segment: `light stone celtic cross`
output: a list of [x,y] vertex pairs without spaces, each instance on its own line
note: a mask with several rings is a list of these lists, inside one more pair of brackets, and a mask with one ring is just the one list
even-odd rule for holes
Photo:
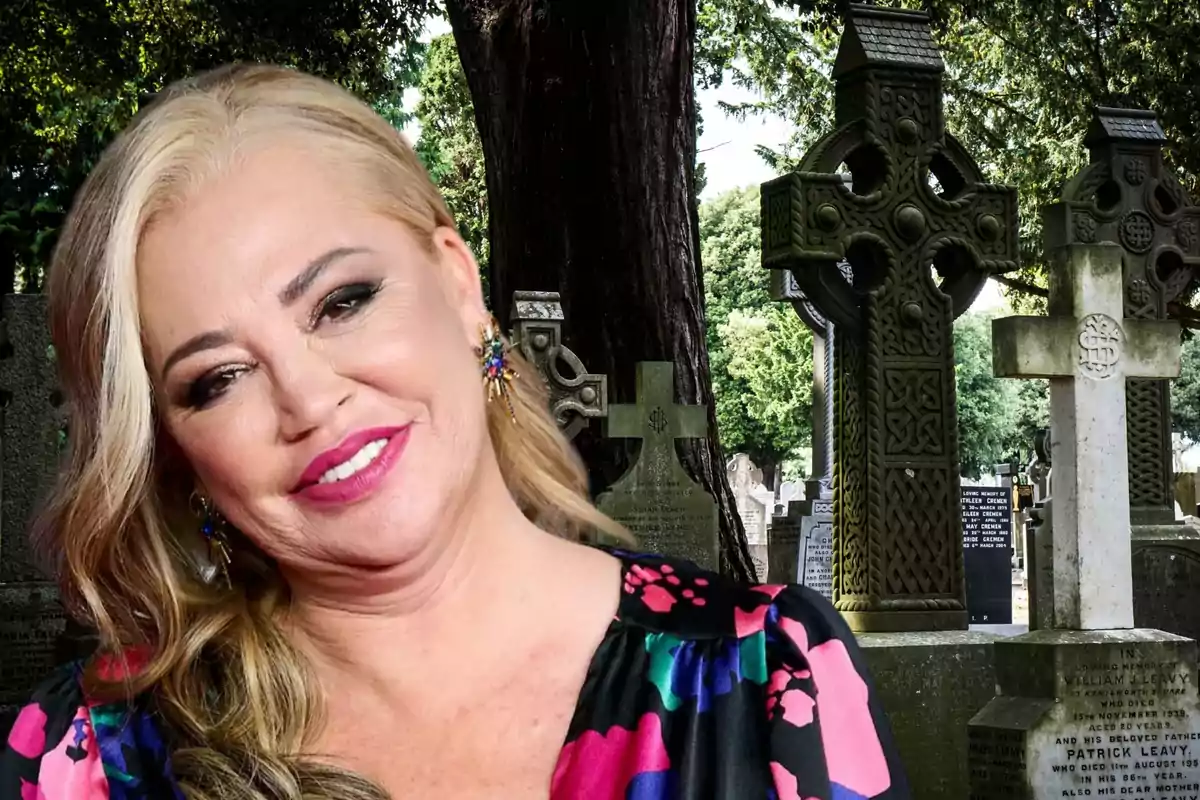
[[1056,250],[1050,274],[1048,317],[1009,317],[993,321],[993,366],[996,376],[1012,378],[1049,378],[1051,393],[1051,453],[1054,466],[1052,556],[1053,579],[1051,621],[1054,628],[1084,630],[1130,629],[1134,626],[1127,470],[1126,378],[1171,378],[1180,371],[1180,326],[1175,321],[1123,318],[1122,249],[1116,245],[1070,245]]

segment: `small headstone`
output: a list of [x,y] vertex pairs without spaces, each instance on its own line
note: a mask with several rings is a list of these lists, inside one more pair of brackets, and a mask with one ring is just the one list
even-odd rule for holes
[[33,564],[29,547],[29,525],[40,501],[53,479],[58,465],[63,419],[58,403],[57,381],[46,319],[45,299],[38,295],[6,295],[0,308],[4,330],[4,355],[0,359],[0,387],[4,400],[0,430],[0,740],[6,735],[18,709],[27,701],[31,689],[55,667],[56,645],[67,623],[55,589]]
[[774,515],[768,533],[768,565],[767,582],[771,584],[790,584],[799,582],[798,565],[800,545],[800,534],[803,518],[803,502],[793,501],[787,505],[788,513]]
[[801,566],[800,583],[816,591],[832,601],[833,597],[833,502],[829,500],[816,500],[811,503],[811,512],[803,517],[800,530],[800,562]]
[[967,603],[971,624],[1012,624],[1011,509],[1012,490],[1001,487],[965,487],[961,488],[962,504],[964,566],[967,585]]
[[634,464],[597,501],[599,509],[625,526],[638,537],[639,545],[654,552],[685,558],[710,569],[716,568],[718,559],[718,522],[716,501],[685,472],[677,457],[675,440],[690,438],[704,438],[707,434],[707,415],[704,407],[675,405],[674,366],[671,362],[642,362],[637,365],[637,403],[633,405],[611,405],[606,423],[607,437],[641,439],[641,449]]
[[535,367],[548,389],[551,411],[564,435],[573,439],[588,423],[589,419],[606,417],[608,407],[607,376],[588,373],[577,355],[562,343],[563,311],[559,293],[553,292],[519,292],[514,292],[512,308],[512,337],[525,359]]

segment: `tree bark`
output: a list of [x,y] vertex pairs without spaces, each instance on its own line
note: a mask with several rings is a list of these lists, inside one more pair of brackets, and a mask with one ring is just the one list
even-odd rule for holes
[[[590,371],[609,375],[611,402],[634,403],[635,363],[657,360],[674,362],[678,402],[708,407],[709,438],[679,443],[682,464],[716,499],[719,511],[722,570],[742,580],[753,575],[743,528],[736,512],[718,441],[706,345],[695,192],[695,99],[693,81],[694,0],[447,0],[447,10],[471,92],[485,156],[490,214],[490,282],[492,307],[498,318],[507,321],[513,290],[560,291],[566,317],[564,338]],[[575,439],[597,489],[612,483],[629,463],[630,447],[601,437],[595,425]]]

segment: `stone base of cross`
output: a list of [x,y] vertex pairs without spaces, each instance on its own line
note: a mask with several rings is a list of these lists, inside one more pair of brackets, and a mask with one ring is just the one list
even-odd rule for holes
[[1050,270],[1049,317],[1011,317],[993,321],[993,369],[1000,378],[1049,378],[1051,393],[1051,455],[1054,466],[1052,563],[1053,575],[1053,618],[1056,627],[1078,630],[1124,629],[1134,627],[1127,462],[1125,378],[1176,378],[1180,369],[1180,327],[1175,321],[1123,319],[1122,250],[1117,245],[1073,245],[1057,250]]

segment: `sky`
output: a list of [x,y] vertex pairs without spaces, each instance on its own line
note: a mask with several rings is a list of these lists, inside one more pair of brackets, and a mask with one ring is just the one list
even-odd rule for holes
[[[758,99],[752,91],[735,86],[728,79],[721,88],[697,90],[697,101],[703,120],[703,133],[697,144],[700,161],[706,165],[706,185],[700,200],[706,201],[730,190],[758,184],[776,177],[755,151],[757,144],[777,148],[788,139],[790,131],[787,123],[775,115],[765,115],[739,120],[725,114],[720,107],[720,102],[732,103],[753,102]],[[971,309],[980,311],[1006,308],[1006,303],[994,282],[988,281]],[[430,38],[450,31],[448,24],[443,19],[435,19],[427,29],[426,37]],[[413,108],[417,98],[415,89],[405,94],[405,107]],[[414,143],[419,133],[416,124],[404,132]]]

